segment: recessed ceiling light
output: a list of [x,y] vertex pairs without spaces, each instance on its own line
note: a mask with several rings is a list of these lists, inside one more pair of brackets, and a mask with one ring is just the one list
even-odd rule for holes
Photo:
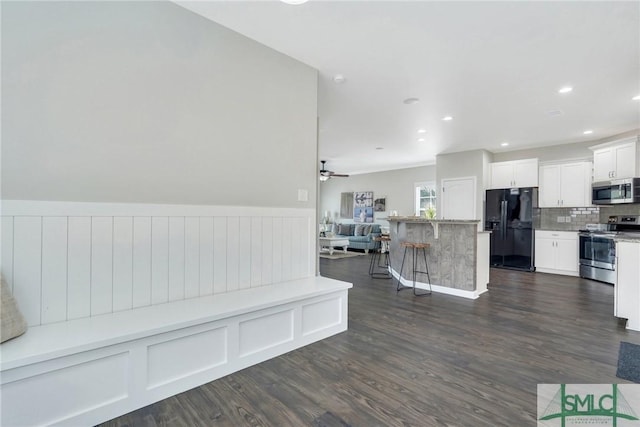
[[382,150],[385,148],[383,147],[377,147],[374,149],[378,150]]
[[509,144],[508,142],[504,142],[500,144],[502,147],[505,147],[509,145]]
[[420,101],[419,98],[411,97],[404,100],[403,101],[404,104],[414,104],[419,102]]
[[284,3],[294,5],[299,5],[307,2],[309,0],[280,0]]
[[340,84],[344,83],[346,79],[345,78],[342,74],[336,74],[333,78],[334,83],[339,84]]
[[593,130],[586,130],[582,133],[585,135],[593,134]]
[[638,96],[635,96],[631,99],[635,101],[640,101],[640,95],[636,95]]
[[567,87],[563,87],[557,91],[561,94],[563,94],[571,92],[573,89],[572,87],[566,86]]
[[552,110],[547,112],[547,114],[550,116],[559,116],[564,114],[563,111],[559,110]]
[[453,117],[451,116],[446,116],[441,119],[444,121],[449,121],[453,120]]
[[419,129],[417,132],[420,134],[426,133],[426,129]]
[[418,142],[424,142],[425,140],[425,138],[420,138],[419,137]]

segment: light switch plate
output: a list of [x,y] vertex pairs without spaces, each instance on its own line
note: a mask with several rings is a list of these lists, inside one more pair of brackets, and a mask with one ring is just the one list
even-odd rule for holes
[[304,202],[308,201],[308,190],[304,189],[298,189],[298,201]]
[[557,222],[560,223],[564,223],[565,221],[565,217],[563,216],[558,216],[557,218]]

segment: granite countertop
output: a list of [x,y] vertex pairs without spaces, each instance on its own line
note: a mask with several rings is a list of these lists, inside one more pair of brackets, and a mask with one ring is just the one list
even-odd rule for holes
[[614,237],[615,242],[616,241],[631,242],[636,243],[640,243],[640,233],[626,233],[622,232],[618,234]]
[[388,217],[384,219],[390,222],[403,222],[426,223],[453,224],[476,224],[480,223],[480,220],[466,220],[444,219],[429,219],[421,217],[413,216],[398,216],[396,217]]

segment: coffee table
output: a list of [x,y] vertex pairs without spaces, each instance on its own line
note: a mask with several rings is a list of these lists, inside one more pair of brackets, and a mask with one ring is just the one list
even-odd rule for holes
[[327,237],[320,237],[319,240],[321,250],[328,250],[330,255],[333,255],[334,249],[336,247],[342,247],[344,252],[346,254],[349,242],[348,238],[334,237],[333,238]]

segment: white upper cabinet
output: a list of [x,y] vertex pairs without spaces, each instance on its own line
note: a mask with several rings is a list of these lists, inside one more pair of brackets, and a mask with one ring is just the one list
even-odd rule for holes
[[591,162],[573,162],[561,164],[545,165],[540,167],[539,207],[582,207],[591,205],[591,171],[592,167]]
[[513,161],[491,163],[491,176],[490,189],[525,187],[538,187],[538,159],[525,159]]
[[640,175],[638,168],[640,165],[637,136],[629,139],[617,142],[591,147],[594,152],[594,176],[593,178],[595,182],[613,179],[619,179],[635,177]]

